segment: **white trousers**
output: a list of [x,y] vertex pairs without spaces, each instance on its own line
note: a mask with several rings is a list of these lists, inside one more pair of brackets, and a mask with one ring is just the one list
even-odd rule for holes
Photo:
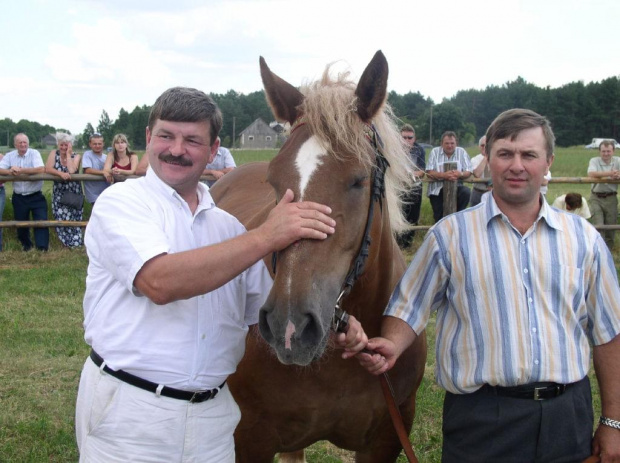
[[76,406],[76,435],[80,456],[80,462],[110,463],[115,462],[176,462],[180,463],[225,462],[235,463],[233,433],[240,419],[240,411],[227,386],[222,389],[214,399],[194,404],[181,400],[160,396],[125,383],[102,371],[88,358],[85,363],[81,376]]

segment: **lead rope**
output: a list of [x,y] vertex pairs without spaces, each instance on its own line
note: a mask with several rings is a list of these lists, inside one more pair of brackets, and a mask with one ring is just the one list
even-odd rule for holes
[[[390,416],[398,437],[409,463],[419,463],[415,454],[404,425],[404,421],[396,404],[394,391],[391,381],[387,372],[385,372],[379,377],[382,390]],[[336,305],[334,319],[334,329],[338,332],[346,332],[348,325],[349,316],[340,306],[340,296]],[[375,352],[364,348],[361,352],[367,353],[373,355]]]

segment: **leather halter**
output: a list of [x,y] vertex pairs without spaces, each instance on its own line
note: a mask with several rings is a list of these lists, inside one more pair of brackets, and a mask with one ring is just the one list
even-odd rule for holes
[[365,134],[371,145],[375,153],[376,162],[373,168],[373,179],[371,195],[366,225],[362,242],[357,255],[345,279],[335,305],[332,327],[337,333],[342,325],[346,326],[348,319],[348,314],[341,308],[340,304],[343,298],[349,294],[354,284],[363,272],[366,261],[369,255],[369,250],[371,243],[371,229],[374,216],[374,212],[375,202],[378,202],[381,210],[383,206],[382,200],[385,195],[385,172],[390,165],[383,153],[384,144],[374,125],[366,124],[364,130]]
[[[349,294],[354,284],[363,272],[368,255],[371,242],[371,229],[374,216],[374,212],[375,202],[378,202],[382,210],[383,205],[382,201],[385,195],[385,172],[390,165],[383,153],[384,145],[381,138],[373,124],[364,124],[364,133],[375,153],[375,164],[373,167],[373,179],[371,195],[365,230],[361,245],[357,255],[345,279],[335,305],[332,327],[336,332],[342,324],[346,325],[349,316],[341,309],[340,304],[342,299]],[[301,115],[292,126],[290,131],[291,135],[296,129],[305,124],[305,119]],[[276,273],[277,255],[275,251],[272,255],[272,269],[274,274]]]

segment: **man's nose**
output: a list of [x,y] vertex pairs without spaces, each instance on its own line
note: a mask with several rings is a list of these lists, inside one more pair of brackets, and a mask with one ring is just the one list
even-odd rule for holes
[[181,156],[186,153],[185,152],[185,148],[184,143],[182,138],[177,137],[172,140],[170,148],[170,153],[174,156]]

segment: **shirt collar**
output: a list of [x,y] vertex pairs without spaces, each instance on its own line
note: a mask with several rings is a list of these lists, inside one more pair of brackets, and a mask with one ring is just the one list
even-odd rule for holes
[[[161,193],[173,201],[177,201],[187,206],[186,202],[175,190],[160,179],[151,167],[149,167],[144,178],[144,180],[148,185]],[[200,182],[198,182],[197,188],[198,206],[194,215],[196,215],[203,210],[208,210],[214,208],[215,204],[207,186]]]
[[[542,204],[538,215],[534,223],[538,223],[542,218],[546,224],[555,229],[562,230],[562,228],[558,219],[558,212],[554,211],[547,203],[543,195],[539,195]],[[502,219],[510,223],[508,218],[500,209],[496,202],[492,193],[491,192],[485,206],[485,211],[487,215],[486,221],[488,226],[492,219],[498,216]]]

